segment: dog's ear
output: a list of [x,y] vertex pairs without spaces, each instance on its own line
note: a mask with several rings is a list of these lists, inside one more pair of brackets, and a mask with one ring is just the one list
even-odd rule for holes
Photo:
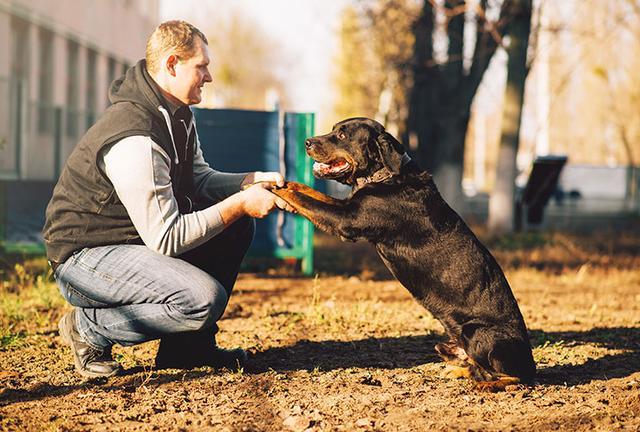
[[403,146],[390,134],[386,132],[382,132],[376,139],[378,153],[379,151],[380,160],[387,169],[393,174],[399,174],[402,163],[402,156],[404,152]]

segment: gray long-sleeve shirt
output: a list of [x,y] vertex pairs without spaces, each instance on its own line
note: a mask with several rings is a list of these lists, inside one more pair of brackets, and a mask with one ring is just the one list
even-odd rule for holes
[[[148,136],[132,136],[121,140],[103,150],[99,158],[99,164],[113,185],[132,222],[146,246],[159,253],[170,256],[179,255],[202,244],[222,231],[225,227],[217,204],[189,214],[180,214],[171,184],[170,171],[171,162],[170,156]],[[197,195],[209,201],[218,202],[240,190],[240,185],[247,174],[224,173],[212,169],[204,159],[199,141],[197,139],[193,164],[194,182]]]

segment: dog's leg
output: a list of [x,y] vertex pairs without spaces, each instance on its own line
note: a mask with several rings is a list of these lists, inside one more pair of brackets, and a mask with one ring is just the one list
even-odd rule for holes
[[459,360],[466,361],[468,358],[468,356],[462,347],[455,343],[455,341],[450,341],[447,343],[439,343],[435,345],[435,349],[437,353],[443,360],[448,361]]
[[340,200],[321,193],[303,184],[291,182],[287,182],[284,187],[275,188],[270,191],[279,196],[295,209],[298,213],[310,220],[313,224],[322,230],[345,239],[354,240],[357,236],[352,227],[352,221],[357,220],[353,206],[350,206],[348,200]]
[[477,390],[485,392],[495,392],[504,391],[507,386],[519,384],[521,381],[518,377],[506,376],[501,376],[497,380],[489,381],[482,381],[476,382],[474,386]]
[[468,357],[464,349],[456,344],[455,341],[452,340],[447,343],[439,343],[434,346],[437,353],[446,363],[445,376],[446,378],[455,379],[466,378],[473,379],[473,375]]
[[447,362],[445,372],[445,377],[449,379],[459,379],[463,378],[468,379],[473,379],[473,376],[469,366],[464,366]]
[[325,203],[328,204],[338,206],[344,204],[344,201],[332,197],[322,193],[304,184],[295,182],[286,182],[285,186],[274,191],[273,192],[277,194],[277,190],[281,190],[284,189],[297,192],[306,196]]

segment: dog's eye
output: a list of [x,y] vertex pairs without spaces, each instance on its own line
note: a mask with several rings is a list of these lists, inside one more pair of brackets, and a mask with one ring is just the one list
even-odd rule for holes
[[346,135],[342,132],[339,132],[338,134],[338,138],[342,140],[346,139]]

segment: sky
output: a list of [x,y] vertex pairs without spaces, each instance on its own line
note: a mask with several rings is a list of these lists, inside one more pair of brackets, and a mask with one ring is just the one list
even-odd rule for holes
[[339,13],[350,0],[165,0],[161,0],[160,7],[161,20],[185,19],[197,26],[205,26],[208,14],[218,11],[223,14],[233,10],[250,17],[262,27],[264,31],[283,48],[283,58],[292,59],[286,73],[288,80],[288,94],[292,100],[288,109],[293,111],[314,112],[319,116],[319,124],[327,122],[326,116],[330,113],[333,102],[332,76],[333,66],[337,52],[337,33],[339,26]]

